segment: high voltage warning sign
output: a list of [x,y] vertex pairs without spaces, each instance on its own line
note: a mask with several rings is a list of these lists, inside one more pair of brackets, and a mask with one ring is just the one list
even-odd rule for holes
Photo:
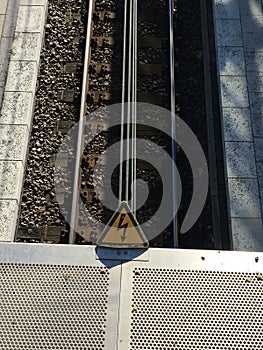
[[119,248],[146,248],[149,246],[148,242],[135,217],[126,202],[122,202],[118,209],[113,215],[106,227],[99,238],[97,242],[98,246],[106,247]]

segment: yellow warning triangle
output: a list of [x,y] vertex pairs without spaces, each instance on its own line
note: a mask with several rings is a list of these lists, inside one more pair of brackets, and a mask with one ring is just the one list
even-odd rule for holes
[[131,211],[127,202],[122,202],[112,217],[96,243],[99,246],[105,247],[120,248],[148,248],[149,244],[135,217]]

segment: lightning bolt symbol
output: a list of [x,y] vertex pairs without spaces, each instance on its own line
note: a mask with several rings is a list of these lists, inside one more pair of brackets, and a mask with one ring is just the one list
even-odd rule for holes
[[[121,234],[121,238],[122,242],[127,238],[126,233],[128,227],[129,221],[125,220],[126,214],[121,214],[120,217],[119,222],[117,226],[118,227],[117,231],[121,230],[119,229],[124,229],[124,231],[122,235]],[[127,222],[124,222],[125,221]]]

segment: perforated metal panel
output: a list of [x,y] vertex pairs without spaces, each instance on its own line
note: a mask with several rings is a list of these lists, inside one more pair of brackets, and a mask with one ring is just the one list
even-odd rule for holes
[[178,271],[166,269],[148,269],[138,268],[133,270],[133,284],[131,322],[131,349],[141,349],[146,345],[148,349],[219,349],[259,349],[263,344],[263,335],[262,331],[263,321],[263,282],[257,278],[254,274],[225,272],[199,271]]
[[[125,279],[122,285],[126,285],[126,290],[122,296],[121,309],[121,314],[126,316],[126,320],[121,319],[120,334],[120,349],[139,350],[143,349],[152,350],[191,350],[198,349],[251,350],[263,348],[263,293],[262,256],[231,253],[203,252],[194,251],[190,252],[176,251],[156,251],[150,252],[150,261],[146,263],[140,263],[136,262],[123,266],[123,275]],[[130,306],[124,301],[130,299]],[[128,289],[127,287],[128,279],[130,281]]]
[[102,350],[105,345],[105,335],[109,281],[109,272],[107,268],[90,266],[55,266],[35,265],[1,264],[0,269],[1,282],[0,287],[0,326],[1,332],[0,349],[32,349],[36,348],[51,349],[98,349]]
[[102,262],[96,261],[94,248],[82,248],[57,246],[55,247],[39,245],[11,245],[0,246],[0,350],[35,350],[39,349],[48,350],[94,350],[115,349],[116,337],[111,335],[116,333],[117,326],[120,267],[106,261]]
[[[140,255],[139,251],[96,250],[92,247],[14,244],[0,244],[0,350],[129,350],[259,350],[263,345],[263,253],[254,253],[150,249]],[[137,260],[128,261],[129,256]]]

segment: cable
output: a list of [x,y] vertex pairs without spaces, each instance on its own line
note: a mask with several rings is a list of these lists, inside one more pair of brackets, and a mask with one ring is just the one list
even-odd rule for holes
[[128,55],[129,59],[128,70],[128,91],[127,96],[128,94],[127,100],[128,104],[127,121],[127,139],[126,160],[126,184],[125,199],[127,203],[129,200],[129,186],[130,158],[130,133],[131,111],[130,107],[131,101],[131,84],[132,76],[131,78],[132,54],[132,35],[133,13],[133,0],[131,0],[130,3],[130,16],[129,20],[130,24],[129,31],[129,48]]
[[123,166],[124,138],[124,134],[125,112],[125,90],[126,78],[125,80],[126,74],[126,43],[127,39],[126,35],[127,25],[127,1],[125,1],[124,8],[124,19],[123,40],[123,59],[122,80],[122,97],[121,118],[121,130],[120,151],[120,163],[119,184],[119,204],[121,203],[122,199],[123,177]]

